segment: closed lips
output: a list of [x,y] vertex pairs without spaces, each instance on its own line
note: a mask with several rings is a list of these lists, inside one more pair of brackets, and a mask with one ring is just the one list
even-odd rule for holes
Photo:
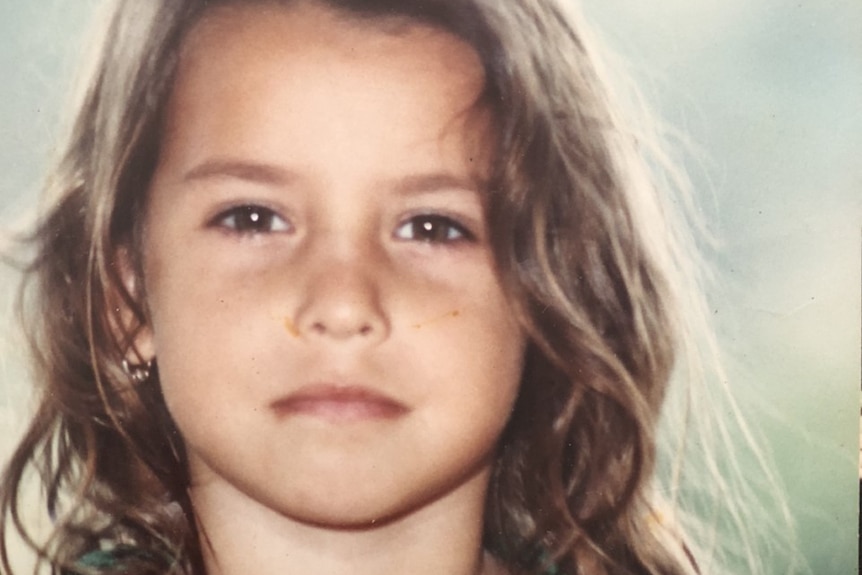
[[379,392],[362,386],[342,386],[330,384],[314,384],[302,388],[272,403],[273,410],[281,417],[299,416],[303,415],[338,421],[344,421],[370,419],[393,419],[405,414],[408,410],[406,406]]

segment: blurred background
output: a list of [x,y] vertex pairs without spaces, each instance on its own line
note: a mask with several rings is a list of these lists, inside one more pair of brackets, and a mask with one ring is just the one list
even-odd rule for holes
[[[710,297],[738,399],[766,439],[796,522],[801,550],[814,575],[845,575],[857,572],[857,538],[860,387],[860,303],[862,203],[862,6],[858,0],[760,0],[754,3],[741,0],[591,0],[583,8],[605,44],[620,57],[659,117],[685,135],[683,145],[690,149],[686,166],[711,231],[720,242],[710,257],[719,277]],[[69,100],[69,89],[95,2],[91,0],[0,0],[0,229],[15,229],[34,208],[42,174],[56,144],[61,108]],[[0,458],[4,458],[27,418],[29,390],[20,361],[20,343],[7,327],[17,277],[9,267],[0,266]]]
[[857,573],[860,362],[860,271],[862,232],[862,3],[857,0],[798,1],[782,0],[651,0],[645,1],[599,0],[584,2],[584,10],[598,26],[600,37],[628,64],[628,70],[660,117],[682,133],[691,150],[686,166],[710,227],[720,242],[712,257],[719,278],[712,298],[722,346],[729,356],[731,383],[744,411],[766,439],[794,515],[801,549],[814,575]]

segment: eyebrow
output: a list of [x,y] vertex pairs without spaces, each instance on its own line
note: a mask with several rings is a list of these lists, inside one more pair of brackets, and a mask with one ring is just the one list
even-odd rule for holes
[[446,171],[440,172],[423,173],[401,177],[394,180],[394,189],[403,195],[410,195],[443,190],[461,190],[473,192],[480,192],[485,188],[485,184],[479,179],[467,176],[460,176]]
[[[233,178],[254,183],[279,186],[286,185],[300,178],[295,172],[276,165],[236,159],[215,158],[202,163],[192,168],[184,174],[182,179],[187,182],[220,178]],[[460,190],[481,193],[487,185],[478,178],[458,175],[447,171],[441,171],[406,175],[395,178],[389,182],[393,189],[402,195],[412,195],[444,190]]]
[[183,178],[186,182],[226,177],[257,183],[273,185],[283,185],[298,178],[295,173],[276,165],[231,159],[212,159],[194,167],[184,174]]

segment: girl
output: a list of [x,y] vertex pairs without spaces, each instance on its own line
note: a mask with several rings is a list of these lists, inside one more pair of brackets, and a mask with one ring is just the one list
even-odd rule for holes
[[[12,572],[6,547],[13,527],[55,573],[284,574],[698,574],[705,563],[660,503],[654,483],[657,420],[677,358],[689,333],[688,259],[665,203],[650,182],[638,145],[618,119],[577,19],[554,0],[150,0],[117,0],[68,144],[49,184],[49,210],[35,234],[24,307],[41,394],[39,409],[6,470],[2,494],[4,570]],[[39,473],[53,533],[41,543],[23,516],[23,480],[32,469]]]

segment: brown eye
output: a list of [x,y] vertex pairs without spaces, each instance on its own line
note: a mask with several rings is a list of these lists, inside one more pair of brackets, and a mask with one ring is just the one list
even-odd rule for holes
[[395,232],[395,236],[400,239],[430,243],[449,243],[467,240],[471,241],[475,239],[474,235],[461,224],[451,218],[436,214],[413,216],[401,224]]
[[239,234],[280,233],[288,232],[292,229],[289,223],[271,209],[256,205],[245,205],[232,208],[220,214],[213,221],[214,226],[226,228]]

